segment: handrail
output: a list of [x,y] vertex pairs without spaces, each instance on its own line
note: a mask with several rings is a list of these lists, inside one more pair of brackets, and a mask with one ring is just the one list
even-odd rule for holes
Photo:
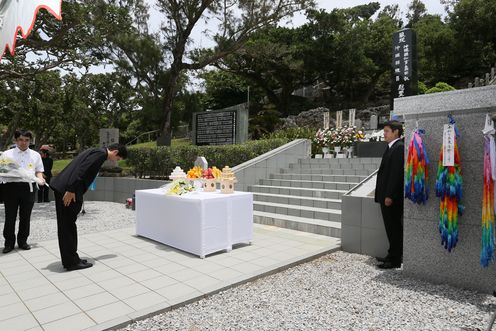
[[132,140],[127,143],[126,142],[126,146],[127,146],[131,145],[134,141],[138,141],[138,139],[142,136],[147,134],[149,135],[156,132],[161,131],[159,130],[155,130],[151,131],[145,132],[137,136]]

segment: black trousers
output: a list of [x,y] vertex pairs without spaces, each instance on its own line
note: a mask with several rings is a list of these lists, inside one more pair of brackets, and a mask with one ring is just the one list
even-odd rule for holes
[[[49,199],[49,188],[45,185],[41,186],[40,187],[38,193],[38,203],[45,202],[50,202]],[[45,180],[47,184],[50,184],[51,177],[46,177]]]
[[13,247],[16,241],[15,226],[18,212],[19,214],[19,228],[17,236],[17,242],[20,246],[26,243],[30,232],[30,219],[32,210],[35,200],[36,186],[33,184],[33,192],[30,192],[30,188],[28,183],[20,183],[9,183],[3,184],[3,195],[5,210],[5,222],[3,231],[3,235],[5,240],[5,247]]
[[77,253],[78,238],[77,237],[77,228],[76,224],[77,216],[82,206],[82,201],[72,202],[68,207],[64,206],[63,199],[63,194],[56,191],[54,191],[55,196],[56,212],[57,220],[58,240],[62,263],[65,268],[69,267],[79,263],[80,259]]
[[381,210],[383,218],[385,228],[388,239],[390,246],[388,251],[388,255],[390,259],[394,262],[402,262],[403,250],[403,203],[396,203],[392,202],[394,203],[388,207],[381,203]]

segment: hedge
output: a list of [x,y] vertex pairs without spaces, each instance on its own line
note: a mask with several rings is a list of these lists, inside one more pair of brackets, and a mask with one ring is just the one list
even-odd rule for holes
[[227,165],[233,167],[256,157],[283,145],[290,140],[281,138],[277,139],[250,141],[244,144],[234,145],[206,146],[199,146],[189,145],[173,147],[146,147],[133,149],[129,149],[128,153],[127,164],[131,169],[131,173],[136,177],[165,178],[170,174],[175,166],[180,166],[185,172],[193,166],[195,161],[198,156],[204,156],[210,166],[215,166],[221,168]]

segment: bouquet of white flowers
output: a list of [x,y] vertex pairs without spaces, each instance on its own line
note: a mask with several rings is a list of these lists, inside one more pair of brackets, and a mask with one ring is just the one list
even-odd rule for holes
[[32,182],[35,182],[37,184],[42,184],[42,180],[37,177],[25,169],[20,167],[14,160],[3,157],[0,156],[0,182],[11,182],[13,178],[16,181],[25,182],[29,183],[31,192],[32,190]]
[[190,180],[184,179],[176,179],[165,187],[167,196],[168,195],[182,195],[191,192],[195,191],[195,187],[192,184]]

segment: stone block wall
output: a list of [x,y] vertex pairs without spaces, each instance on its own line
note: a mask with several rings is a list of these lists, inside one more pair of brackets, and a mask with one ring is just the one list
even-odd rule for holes
[[[483,269],[479,263],[481,243],[482,194],[483,186],[483,138],[481,130],[484,126],[486,113],[496,113],[496,86],[486,87],[405,98],[395,100],[395,114],[405,116],[405,146],[409,141],[418,120],[419,127],[426,129],[425,143],[430,161],[428,186],[430,190],[430,196],[426,205],[419,206],[405,200],[404,219],[404,271],[408,274],[441,284],[449,284],[490,293],[496,288],[496,264],[492,263],[489,268]],[[463,173],[463,203],[466,209],[464,215],[459,218],[459,242],[450,254],[442,245],[438,228],[439,200],[435,195],[435,185],[437,166],[442,143],[443,125],[448,123],[447,116],[450,112],[454,116],[461,135],[458,141]]]

